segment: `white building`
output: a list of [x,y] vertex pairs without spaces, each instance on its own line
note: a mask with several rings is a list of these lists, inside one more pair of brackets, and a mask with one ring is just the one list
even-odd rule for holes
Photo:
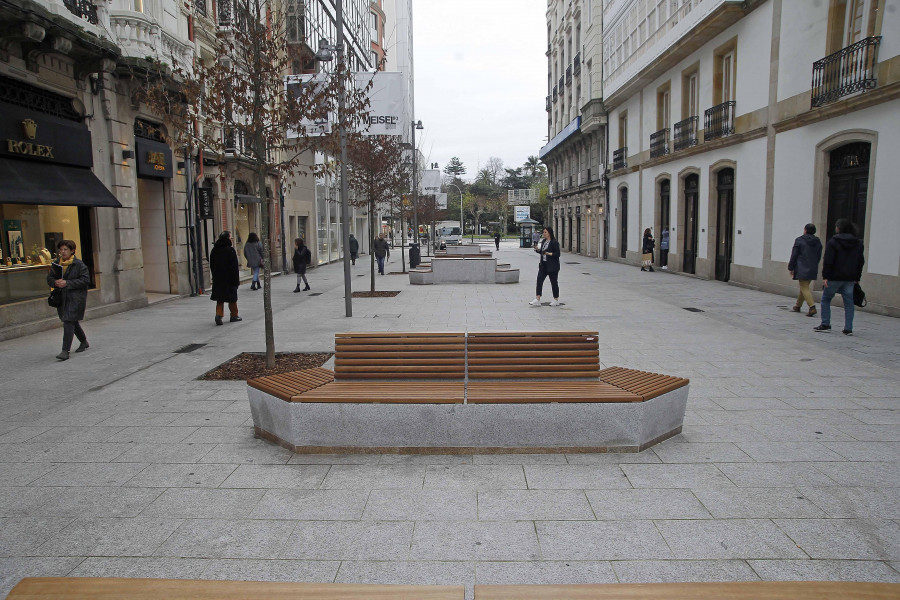
[[873,310],[900,315],[900,237],[894,233],[900,221],[900,203],[896,200],[900,171],[892,166],[900,145],[900,13],[894,0],[832,0],[826,3],[785,0],[611,0],[604,6],[604,98],[609,121],[610,258],[639,264],[642,232],[650,227],[658,243],[660,229],[670,229],[670,269],[791,295],[796,291],[786,268],[793,242],[808,221],[816,225],[823,241],[833,233],[834,221],[843,216],[855,221],[865,242],[866,258],[863,280]]
[[548,93],[546,100],[548,119],[548,143],[540,149],[539,156],[547,166],[550,179],[551,216],[544,225],[552,226],[563,249],[571,252],[600,257],[606,256],[606,197],[603,177],[606,153],[606,121],[602,98],[602,0],[549,0],[547,14]]

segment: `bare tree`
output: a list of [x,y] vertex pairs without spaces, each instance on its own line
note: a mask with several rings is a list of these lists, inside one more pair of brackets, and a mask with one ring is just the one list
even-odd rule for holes
[[[285,27],[286,20],[268,0],[220,0],[218,10],[218,28],[208,34],[219,40],[213,60],[197,60],[191,66],[154,62],[154,67],[135,75],[135,97],[164,118],[176,137],[176,143],[192,154],[199,149],[224,161],[226,149],[239,155],[245,167],[256,175],[256,195],[261,198],[261,239],[264,245],[264,312],[267,367],[273,367],[275,358],[271,292],[271,249],[273,238],[269,224],[276,214],[276,194],[266,194],[267,180],[287,187],[295,176],[305,172],[316,176],[333,164],[317,165],[308,160],[308,151],[318,149],[334,154],[336,142],[333,136],[319,135],[319,126],[335,116],[350,130],[362,120],[367,102],[365,90],[353,90],[352,77],[347,64],[337,64],[332,73],[316,75],[314,80],[292,86],[287,94],[284,77],[291,69],[291,50],[286,42]],[[336,114],[339,96],[344,95],[346,110],[341,114]]]

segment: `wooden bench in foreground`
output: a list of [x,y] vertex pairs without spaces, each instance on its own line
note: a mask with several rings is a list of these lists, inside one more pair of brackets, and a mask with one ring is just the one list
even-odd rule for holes
[[585,584],[563,585],[474,585],[474,600],[895,600],[900,597],[900,584],[892,583],[846,582],[768,582],[753,581],[747,582],[660,583],[646,584]]
[[258,378],[247,383],[256,434],[298,452],[511,452],[640,451],[681,431],[689,384],[687,379],[615,367],[601,370],[597,331],[554,331],[548,332],[389,332],[336,334],[334,372],[322,368]]
[[57,578],[24,578],[9,593],[6,600],[246,600],[250,599],[271,600],[464,600],[465,586],[372,585],[271,582],[152,579],[55,577]]

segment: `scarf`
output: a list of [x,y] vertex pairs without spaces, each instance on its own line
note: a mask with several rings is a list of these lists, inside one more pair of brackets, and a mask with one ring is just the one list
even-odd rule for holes
[[[75,258],[74,255],[66,261],[60,260],[58,264],[61,268],[60,278],[64,278],[64,274],[68,269],[72,265]],[[51,291],[53,290],[60,289],[55,287],[50,287]],[[50,268],[52,269],[53,264]]]

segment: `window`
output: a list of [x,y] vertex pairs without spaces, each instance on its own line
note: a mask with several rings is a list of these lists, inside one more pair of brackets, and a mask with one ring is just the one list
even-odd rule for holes
[[627,111],[623,111],[619,117],[619,148],[627,147],[627,128],[628,120]]
[[831,0],[828,21],[827,54],[830,54],[855,43],[867,37],[880,35],[884,0]]
[[735,100],[736,68],[736,40],[733,39],[715,51],[714,56],[714,61],[713,84],[714,82],[713,98],[714,104],[718,104],[730,101]]
[[683,74],[682,95],[682,117],[686,118],[699,115],[699,73],[696,66]]
[[667,83],[658,89],[657,94],[657,130],[668,129],[671,123],[670,116],[670,84]]

